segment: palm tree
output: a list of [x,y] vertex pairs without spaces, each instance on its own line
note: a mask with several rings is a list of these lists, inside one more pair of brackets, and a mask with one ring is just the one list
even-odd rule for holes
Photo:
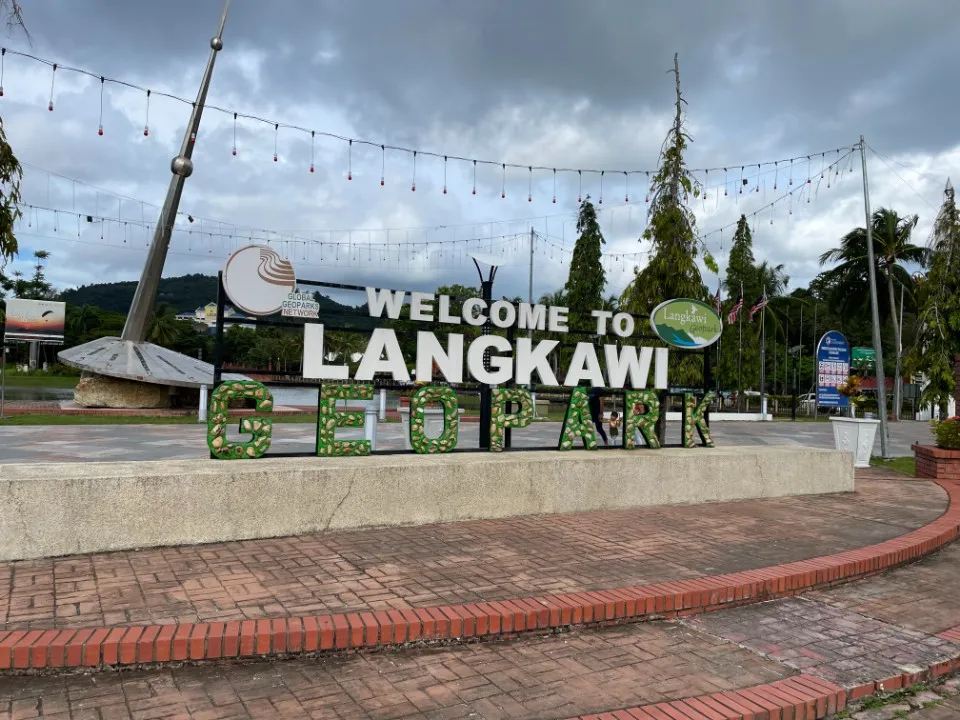
[[[896,290],[898,285],[904,293],[913,297],[911,274],[903,264],[925,264],[929,250],[911,243],[912,233],[918,222],[918,215],[900,217],[896,211],[882,207],[872,215],[871,224],[876,270],[879,280],[886,280],[887,298],[878,292],[878,308],[882,317],[888,317],[892,327],[896,349],[893,413],[896,420],[900,419],[902,399],[901,394],[901,379],[903,358],[901,330],[897,315]],[[870,302],[866,234],[866,228],[856,228],[842,238],[840,247],[824,253],[820,258],[821,265],[833,262],[840,263],[825,274],[825,278],[835,282],[834,304],[845,314],[861,314],[866,312]]]
[[179,322],[176,318],[175,310],[172,306],[161,303],[156,309],[150,326],[148,332],[148,339],[150,342],[161,346],[168,347],[173,344],[179,333]]

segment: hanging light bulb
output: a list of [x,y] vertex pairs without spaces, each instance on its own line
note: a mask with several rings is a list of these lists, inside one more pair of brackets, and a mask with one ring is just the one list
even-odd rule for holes
[[348,167],[347,180],[352,182],[352,145],[353,141],[351,138],[348,142]]

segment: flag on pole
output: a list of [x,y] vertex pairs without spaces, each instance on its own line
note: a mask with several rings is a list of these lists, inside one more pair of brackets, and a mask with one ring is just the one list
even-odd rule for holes
[[755,315],[768,305],[768,300],[765,294],[757,298],[754,304],[750,309],[749,317],[751,323]]
[[731,325],[735,323],[740,312],[744,306],[743,294],[741,293],[733,307],[731,309],[727,316],[728,324]]
[[714,297],[714,308],[719,315],[722,309],[721,290],[718,284],[718,289]]

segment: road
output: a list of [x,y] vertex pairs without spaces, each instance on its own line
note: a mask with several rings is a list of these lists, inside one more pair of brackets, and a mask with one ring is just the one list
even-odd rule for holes
[[[0,463],[25,462],[62,462],[203,459],[208,458],[203,425],[81,425],[76,426],[25,426],[0,428]],[[833,448],[832,428],[828,422],[723,422],[714,424],[712,431],[717,446],[744,445],[797,445],[821,448]],[[310,453],[315,443],[315,427],[311,424],[275,424],[271,452],[294,453]],[[911,443],[933,441],[929,425],[924,422],[890,423],[890,453],[894,456],[911,455]],[[514,447],[555,448],[561,427],[561,423],[542,422],[514,432]],[[403,449],[402,426],[398,423],[385,423],[378,426],[378,450]],[[478,443],[478,424],[462,423],[460,429],[459,448],[476,448]],[[668,443],[679,443],[679,422],[668,425]],[[344,439],[361,437],[358,430],[341,430],[337,436]],[[879,455],[881,445],[876,441],[874,452]]]

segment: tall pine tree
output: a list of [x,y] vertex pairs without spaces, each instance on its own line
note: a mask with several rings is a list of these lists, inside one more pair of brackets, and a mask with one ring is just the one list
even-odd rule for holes
[[597,218],[595,207],[588,196],[581,205],[577,223],[578,238],[576,242],[564,291],[567,303],[574,313],[571,324],[575,330],[592,331],[595,327],[594,321],[589,311],[602,308],[604,304],[605,272],[602,265],[602,247],[605,243]]
[[687,205],[690,198],[699,196],[700,187],[685,165],[684,154],[690,139],[683,126],[683,107],[686,103],[681,94],[678,57],[675,53],[673,70],[676,86],[676,110],[674,123],[669,130],[661,151],[659,170],[652,180],[650,191],[651,198],[647,228],[641,238],[652,243],[648,265],[635,271],[635,277],[625,290],[621,299],[621,306],[627,311],[639,314],[648,314],[659,302],[674,298],[708,299],[709,294],[695,259],[701,254],[709,270],[717,272],[716,263],[696,233],[694,215]]
[[760,317],[749,322],[749,309],[762,291],[753,253],[752,233],[745,214],[738,221],[729,257],[724,286],[731,306],[743,291],[744,306],[734,325],[725,325],[721,344],[720,375],[722,387],[735,387],[738,392],[738,407],[742,408],[743,390],[758,388],[760,377]]

